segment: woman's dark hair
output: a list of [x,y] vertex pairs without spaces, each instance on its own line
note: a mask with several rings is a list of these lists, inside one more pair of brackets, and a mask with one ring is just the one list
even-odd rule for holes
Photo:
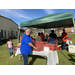
[[54,33],[54,30],[51,30],[51,33]]
[[43,32],[41,32],[41,35],[43,35]]
[[11,39],[12,41],[12,37],[9,37],[9,41]]
[[38,33],[38,36],[40,36],[40,33]]

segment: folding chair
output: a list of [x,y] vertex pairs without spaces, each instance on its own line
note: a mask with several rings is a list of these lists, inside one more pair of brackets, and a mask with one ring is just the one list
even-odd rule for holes
[[[17,49],[17,46],[14,46],[14,50],[16,53]],[[22,62],[22,55],[20,53],[19,58],[19,60],[20,58]]]

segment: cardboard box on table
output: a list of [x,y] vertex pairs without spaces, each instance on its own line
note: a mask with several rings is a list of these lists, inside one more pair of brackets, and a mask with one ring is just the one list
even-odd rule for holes
[[[37,42],[33,44],[38,48],[40,48],[36,51],[42,51],[44,50],[44,46],[43,48],[44,44],[48,43],[46,42],[41,42],[37,41]],[[33,49],[33,51],[35,51],[37,50]]]
[[[50,44],[46,42],[37,42],[33,44],[38,48],[41,48],[36,51],[43,51],[44,49],[44,47],[49,47],[49,50],[53,51],[57,50],[57,44]],[[34,51],[36,50],[34,49],[33,49]]]
[[49,50],[53,51],[57,50],[57,44],[51,44],[47,43],[49,44],[44,44],[44,46],[49,47]]
[[[37,43],[32,43],[39,49],[36,51],[42,51],[44,50],[44,47],[49,47],[49,50],[53,51],[57,50],[57,44],[50,44],[46,42],[35,42]],[[17,48],[20,48],[20,45],[18,45]],[[37,50],[33,49],[33,51],[35,51]]]

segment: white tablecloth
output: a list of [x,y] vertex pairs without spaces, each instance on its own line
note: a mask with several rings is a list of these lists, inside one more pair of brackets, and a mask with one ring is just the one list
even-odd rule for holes
[[[47,65],[54,65],[59,64],[58,56],[57,51],[57,50],[53,51],[49,51],[47,52],[43,51],[37,52],[39,51],[32,51],[32,55],[37,55],[41,56],[46,57],[47,61]],[[21,54],[20,49],[21,48],[18,48],[15,54],[16,57],[18,54]]]

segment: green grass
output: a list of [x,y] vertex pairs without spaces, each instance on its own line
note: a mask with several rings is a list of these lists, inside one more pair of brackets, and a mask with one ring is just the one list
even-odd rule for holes
[[33,37],[37,35],[36,32],[35,34],[31,34],[31,37]]
[[[6,41],[2,43],[0,45],[0,65],[23,65],[24,62],[22,57],[22,62],[21,59],[19,59],[19,54],[18,56],[14,58],[10,58],[9,51],[10,50],[6,50],[6,42],[8,40],[4,40]],[[59,60],[59,64],[57,65],[74,65],[75,63],[75,57],[74,53],[70,53],[66,50],[67,51],[63,51],[59,50],[58,52],[57,50]],[[32,55],[30,55],[28,60],[28,64],[31,65],[45,65],[46,63],[46,59],[40,56]],[[68,36],[72,38],[72,41],[75,45],[75,35],[71,34],[73,35],[70,35]],[[17,39],[15,39],[13,41],[15,47],[17,44]],[[37,34],[32,34],[31,36],[33,37],[33,36]],[[14,49],[13,52],[15,55]],[[66,47],[67,49],[67,46]]]
[[[10,58],[9,51],[10,50],[6,50],[6,43],[7,39],[5,42],[0,44],[0,65],[23,65],[24,64],[23,57],[21,62],[21,59],[19,59],[19,55],[14,58]],[[42,58],[44,57],[37,56],[33,55],[35,56],[31,55],[30,55],[28,60],[28,64],[31,65],[44,65],[46,63],[46,59]],[[13,41],[15,47],[17,44],[17,39],[15,39]],[[13,52],[15,55],[14,49]],[[41,61],[42,61],[42,62],[41,63]]]

